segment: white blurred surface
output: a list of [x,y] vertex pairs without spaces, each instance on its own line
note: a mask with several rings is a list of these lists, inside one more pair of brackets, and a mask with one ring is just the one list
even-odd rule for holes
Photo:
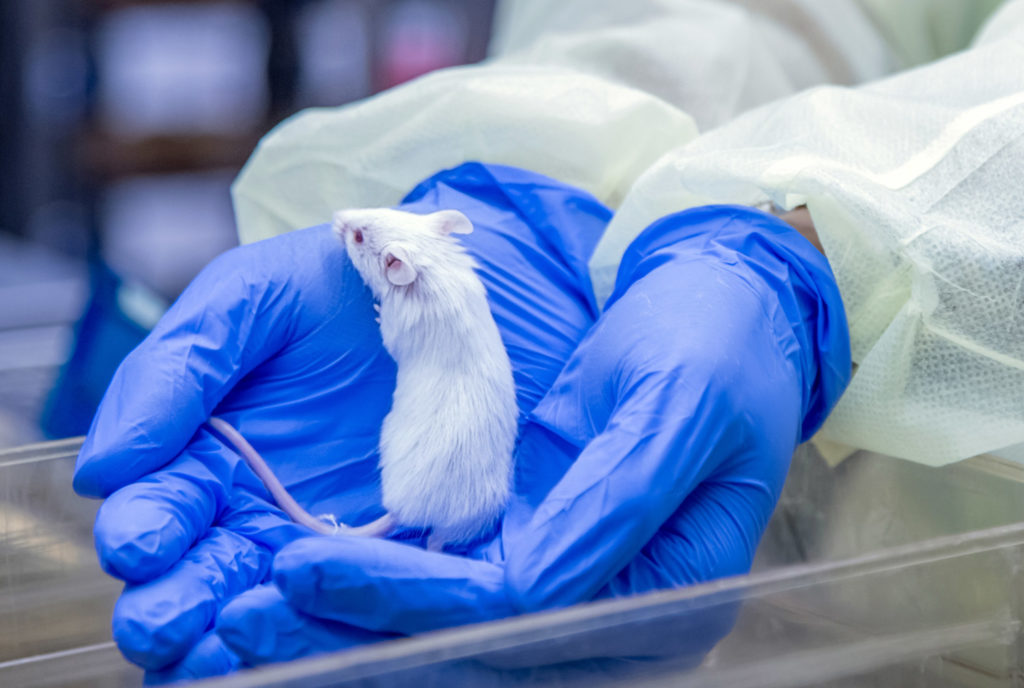
[[105,127],[121,136],[189,132],[230,133],[262,124],[268,98],[265,71],[268,48],[267,31],[261,13],[243,3],[226,3],[174,4],[131,7],[105,15],[98,33],[99,110]]
[[121,277],[140,282],[168,298],[175,297],[209,260],[237,243],[229,193],[232,171],[140,176],[120,180],[107,188],[101,212],[105,259]]

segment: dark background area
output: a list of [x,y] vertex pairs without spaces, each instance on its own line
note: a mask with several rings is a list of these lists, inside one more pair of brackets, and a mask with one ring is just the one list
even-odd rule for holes
[[494,0],[221,0],[217,1],[63,0],[3,0],[0,9],[0,447],[84,432],[103,388],[116,365],[204,264],[237,242],[229,194],[229,185],[261,136],[282,119],[306,107],[344,105],[435,69],[480,60],[485,56]]

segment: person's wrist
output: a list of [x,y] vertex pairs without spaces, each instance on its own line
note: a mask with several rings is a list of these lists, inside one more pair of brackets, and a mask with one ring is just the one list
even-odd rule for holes
[[801,206],[790,211],[776,215],[782,220],[792,227],[806,239],[820,252],[824,255],[824,252],[812,218],[806,206]]

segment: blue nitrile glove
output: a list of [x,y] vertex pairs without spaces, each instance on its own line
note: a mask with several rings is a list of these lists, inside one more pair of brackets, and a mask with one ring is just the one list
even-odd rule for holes
[[[465,557],[426,552],[396,542],[347,538],[309,538],[286,545],[274,559],[273,579],[279,590],[244,593],[224,609],[217,633],[248,664],[282,660],[351,645],[351,628],[406,634],[608,597],[677,586],[748,571],[758,542],[779,495],[794,447],[817,430],[851,375],[848,332],[838,291],[824,257],[782,221],[746,207],[716,206],[674,214],[654,224],[638,237],[624,257],[615,291],[605,311],[574,352],[564,370],[522,428],[516,460],[516,495],[496,540],[480,544]],[[670,633],[656,646],[648,636],[616,637],[613,646],[617,656],[698,655],[710,648],[732,623],[727,609],[709,620],[704,633],[681,638]],[[522,657],[523,661],[551,662],[578,659],[562,645],[549,655]],[[588,642],[579,652],[589,656],[595,648]],[[336,623],[334,635],[323,629]]]
[[[272,557],[283,545],[311,534],[282,516],[246,465],[202,424],[213,412],[233,423],[268,460],[295,497],[315,514],[331,513],[347,523],[360,524],[381,515],[377,466],[378,431],[394,390],[394,363],[382,348],[370,294],[329,228],[323,225],[232,250],[207,266],[147,338],[121,365],[101,405],[79,457],[73,486],[82,495],[105,498],[93,531],[102,568],[129,583],[114,612],[113,635],[125,656],[151,671],[170,668],[153,679],[221,673],[239,664],[210,631],[224,602],[268,580]],[[493,312],[513,363],[520,409],[527,413],[541,398],[598,314],[587,280],[586,262],[611,213],[590,195],[540,175],[505,167],[468,164],[433,176],[414,190],[402,207],[419,213],[454,207],[472,219],[476,231],[460,238],[479,262]],[[368,632],[327,623],[299,628],[316,648],[366,642]]]

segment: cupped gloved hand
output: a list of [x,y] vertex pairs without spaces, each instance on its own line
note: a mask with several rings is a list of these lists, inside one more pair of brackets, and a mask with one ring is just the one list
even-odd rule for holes
[[[408,634],[605,597],[621,596],[746,572],[780,492],[794,447],[817,430],[851,375],[848,331],[838,291],[824,257],[785,223],[750,208],[713,206],[670,215],[645,230],[626,252],[610,302],[522,427],[516,458],[516,490],[497,537],[460,556],[427,552],[397,542],[339,537],[296,540],[281,549],[273,563],[274,589],[243,593],[224,609],[217,634],[249,664],[284,660],[349,645],[353,629]],[[654,645],[648,635],[614,638],[617,655],[701,654],[727,630],[728,621],[684,639],[673,633]],[[556,662],[580,658],[561,645],[553,653],[518,658],[523,661]]]
[[[371,296],[329,228],[323,225],[235,249],[210,264],[194,281],[148,337],[120,366],[93,422],[76,467],[74,487],[83,496],[106,497],[93,528],[102,568],[129,583],[114,610],[113,634],[123,654],[149,671],[154,680],[223,673],[239,666],[239,659],[211,631],[224,604],[244,591],[268,604],[281,596],[266,586],[274,553],[312,533],[285,518],[247,466],[203,424],[212,413],[229,420],[262,453],[297,500],[315,514],[330,514],[348,524],[361,524],[382,514],[377,471],[379,429],[394,389],[395,365],[382,347]],[[611,213],[588,194],[539,175],[507,167],[467,164],[425,180],[400,207],[421,214],[444,208],[458,208],[475,224],[475,231],[461,239],[478,262],[492,310],[513,363],[519,407],[524,414],[536,406],[598,313],[588,286],[586,262]],[[311,650],[365,642],[383,636],[328,621],[292,617],[290,629]],[[290,632],[284,623],[272,629],[277,635]]]

